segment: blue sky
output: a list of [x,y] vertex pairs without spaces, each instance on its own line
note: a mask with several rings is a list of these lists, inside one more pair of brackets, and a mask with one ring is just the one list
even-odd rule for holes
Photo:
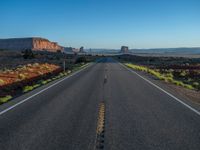
[[132,48],[149,48],[172,47],[195,47],[200,46],[200,0],[0,0],[0,38],[21,37],[32,37],[32,36],[48,38],[49,40],[56,41],[61,45],[76,47],[84,46],[86,48],[120,48],[121,45],[126,45]]

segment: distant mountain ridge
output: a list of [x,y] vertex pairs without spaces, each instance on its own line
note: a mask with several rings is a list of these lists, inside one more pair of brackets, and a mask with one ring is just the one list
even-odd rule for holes
[[200,47],[194,47],[190,48],[188,47],[184,47],[182,48],[163,48],[147,49],[131,49],[130,52],[137,53],[151,53],[166,54],[170,53],[179,54],[200,54]]
[[[137,54],[140,53],[144,53],[161,54],[200,54],[200,47],[181,47],[179,48],[160,48],[144,49],[130,49],[129,52]],[[88,49],[85,51],[95,53],[119,53],[120,51],[120,49],[90,49],[92,50]]]

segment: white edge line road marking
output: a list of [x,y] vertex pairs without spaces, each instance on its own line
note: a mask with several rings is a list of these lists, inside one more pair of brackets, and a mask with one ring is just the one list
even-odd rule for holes
[[0,112],[0,115],[2,115],[12,109],[23,103],[36,96],[40,94],[41,93],[42,93],[47,90],[63,81],[75,75],[84,70],[92,65],[92,62],[91,64],[87,64],[89,65],[87,66],[76,72],[75,72],[68,76],[64,78],[49,86],[36,93],[25,99],[24,99],[17,103],[11,106]]
[[183,105],[188,108],[192,111],[199,115],[200,115],[200,112],[197,110],[193,108],[189,105],[184,102],[178,98],[166,91],[157,85],[145,78],[136,72],[126,66],[119,62],[118,61],[119,64],[131,72],[135,74],[150,84],[163,92],[177,101]]

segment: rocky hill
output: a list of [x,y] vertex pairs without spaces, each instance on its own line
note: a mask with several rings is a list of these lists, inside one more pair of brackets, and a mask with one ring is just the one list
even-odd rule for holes
[[4,39],[0,39],[0,49],[7,50],[13,50],[20,51],[28,49],[30,50],[39,51],[49,51],[53,52],[62,51],[63,49],[63,47],[59,45],[55,42],[52,42],[46,39],[37,37],[32,37],[30,38],[18,38]]

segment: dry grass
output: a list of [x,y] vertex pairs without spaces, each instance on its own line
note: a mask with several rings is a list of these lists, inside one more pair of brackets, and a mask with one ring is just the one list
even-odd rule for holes
[[130,68],[141,71],[146,72],[156,77],[161,80],[163,80],[163,81],[172,83],[178,86],[181,86],[188,89],[193,90],[195,89],[195,86],[183,83],[182,81],[178,81],[174,79],[172,74],[168,73],[169,74],[161,74],[161,73],[157,71],[144,66],[137,65],[129,63],[126,63],[124,64]]

